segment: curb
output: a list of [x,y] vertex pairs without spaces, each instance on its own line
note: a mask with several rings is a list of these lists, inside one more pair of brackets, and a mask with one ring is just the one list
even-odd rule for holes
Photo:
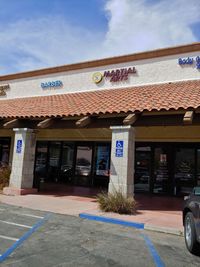
[[164,227],[157,226],[143,223],[133,222],[122,220],[114,218],[107,217],[85,213],[80,213],[79,216],[80,218],[89,220],[102,222],[114,224],[139,229],[145,230],[158,232],[167,234],[171,234],[179,236],[183,236],[183,231],[179,229]]
[[153,231],[162,233],[176,235],[180,236],[184,236],[183,232],[184,231],[179,229],[173,228],[171,228],[158,226],[147,224],[144,225],[144,230]]
[[96,221],[108,223],[120,225],[134,228],[139,229],[144,229],[144,223],[129,222],[129,221],[122,220],[108,217],[100,216],[93,215],[85,213],[80,213],[79,216],[80,218]]

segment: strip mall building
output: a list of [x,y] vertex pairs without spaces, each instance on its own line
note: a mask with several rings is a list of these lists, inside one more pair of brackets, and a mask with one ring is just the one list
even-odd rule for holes
[[123,189],[127,195],[131,195],[135,192],[144,192],[157,194],[178,195],[188,193],[194,185],[200,184],[200,42],[187,45],[92,61],[8,75],[0,76],[0,160],[2,164],[11,164],[11,174],[9,187],[3,189],[5,194],[22,194],[35,191],[40,182],[55,184],[70,184],[76,186],[107,187],[110,192],[118,188]]

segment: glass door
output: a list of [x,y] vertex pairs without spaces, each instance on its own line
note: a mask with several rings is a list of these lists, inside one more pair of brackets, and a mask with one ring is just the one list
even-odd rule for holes
[[153,193],[160,194],[164,194],[169,193],[171,188],[170,185],[171,181],[170,180],[170,176],[169,165],[170,167],[169,160],[170,157],[169,152],[169,148],[166,146],[162,146],[156,147],[154,149],[154,167],[153,186]]
[[135,192],[148,192],[150,191],[150,187],[151,167],[151,147],[149,146],[138,146],[140,147],[136,147],[135,162],[135,167],[134,184]]
[[95,149],[95,159],[94,170],[93,185],[98,186],[107,187],[109,182],[110,166],[110,144],[105,144],[101,143],[103,144],[96,144]]
[[195,148],[191,148],[183,147],[181,148],[176,148],[175,153],[175,163],[174,184],[174,194],[176,195],[187,194],[191,192],[193,187],[195,186]]
[[55,182],[59,182],[60,178],[60,165],[61,147],[61,142],[56,142],[50,142],[49,150],[48,167],[48,181]]
[[61,160],[60,175],[60,179],[63,183],[67,183],[72,184],[74,179],[74,167],[73,169],[74,163],[74,144],[72,143],[67,142],[63,142],[62,153]]
[[42,141],[39,142],[37,142],[36,151],[35,165],[34,176],[34,181],[33,185],[35,188],[39,188],[41,179],[43,182],[46,181],[47,177],[47,167],[48,149],[48,142]]
[[75,173],[76,179],[75,183],[78,185],[84,185],[86,186],[91,184],[91,178],[92,160],[92,146],[90,145],[78,145],[77,148],[76,160],[75,169]]

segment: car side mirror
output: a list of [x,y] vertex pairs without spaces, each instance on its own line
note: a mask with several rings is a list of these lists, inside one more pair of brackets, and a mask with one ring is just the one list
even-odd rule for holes
[[194,187],[193,192],[194,195],[196,196],[200,196],[200,187]]

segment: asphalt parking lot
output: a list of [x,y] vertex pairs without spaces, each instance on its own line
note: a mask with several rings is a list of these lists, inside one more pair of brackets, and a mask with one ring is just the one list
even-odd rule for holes
[[74,266],[156,266],[160,267],[165,266],[182,266],[200,266],[200,257],[192,256],[185,248],[183,237],[141,230],[82,219],[73,216],[53,214],[49,214],[40,211],[5,205],[0,203],[0,252],[1,266],[25,267],[34,266]]

